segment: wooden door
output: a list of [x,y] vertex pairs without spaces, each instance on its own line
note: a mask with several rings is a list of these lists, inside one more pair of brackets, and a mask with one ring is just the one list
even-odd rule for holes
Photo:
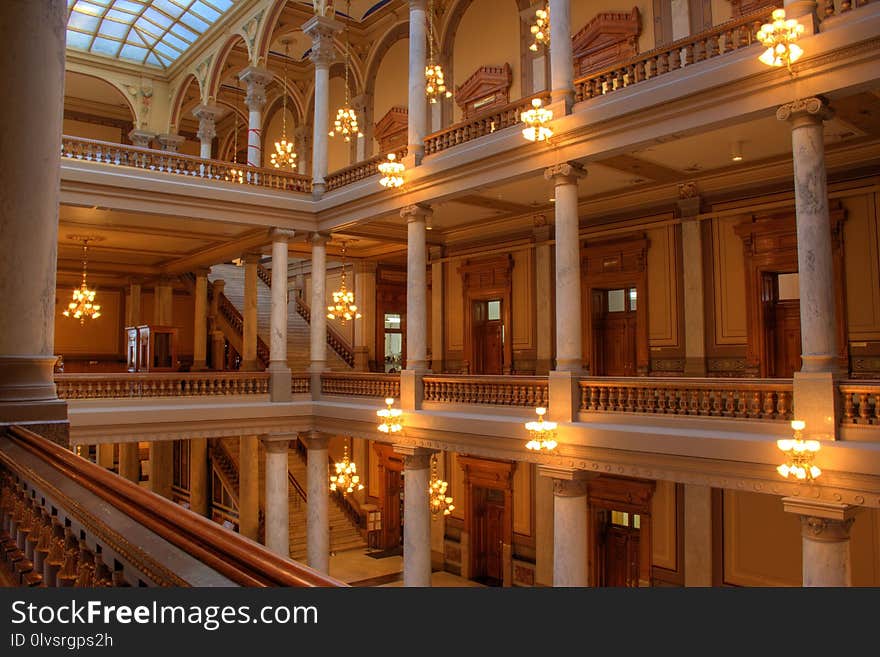
[[501,585],[503,581],[504,497],[504,492],[496,489],[474,488],[476,503],[474,525],[475,531],[471,541],[474,552],[474,571],[471,578],[493,585]]
[[640,532],[637,514],[627,513],[617,511],[603,510],[601,514],[599,543],[598,586],[613,587],[638,587],[640,568]]
[[594,292],[594,313],[593,336],[595,342],[594,355],[595,366],[592,373],[601,376],[634,376],[636,372],[636,317],[634,287],[612,290],[599,290]]
[[470,371],[474,374],[502,374],[504,366],[503,349],[503,323],[501,319],[501,299],[474,301],[472,305],[472,317],[473,363]]
[[486,570],[486,578],[499,582],[503,581],[503,526],[504,508],[503,504],[493,503],[488,503],[486,509],[486,545],[487,549]]
[[792,377],[794,372],[801,370],[801,354],[802,350],[799,299],[789,299],[776,302],[774,315],[775,327],[774,326],[775,342],[774,348],[775,354],[775,367],[774,376],[788,378]]
[[383,468],[385,473],[382,503],[382,514],[383,518],[382,529],[382,549],[394,548],[401,544],[402,538],[401,487],[401,472],[393,469]]

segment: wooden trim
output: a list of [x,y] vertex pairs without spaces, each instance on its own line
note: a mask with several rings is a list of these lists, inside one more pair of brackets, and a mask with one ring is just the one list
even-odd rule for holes
[[461,109],[464,121],[506,105],[510,102],[509,93],[512,82],[512,71],[510,64],[506,63],[500,66],[492,66],[484,65],[480,67],[460,85],[455,88],[454,99]]
[[712,532],[712,586],[717,587],[724,586],[724,511],[723,496],[724,492],[722,489],[711,488]]
[[674,486],[675,504],[675,531],[676,535],[675,558],[676,565],[674,570],[652,565],[651,569],[652,583],[656,581],[666,586],[684,586],[684,513],[684,484],[678,483]]
[[512,271],[514,261],[510,253],[476,260],[465,260],[458,270],[462,277],[464,329],[463,330],[464,356],[469,372],[473,373],[474,354],[473,325],[473,302],[502,298],[502,323],[504,334],[502,357],[503,359],[502,374],[511,374],[513,357],[512,296]]

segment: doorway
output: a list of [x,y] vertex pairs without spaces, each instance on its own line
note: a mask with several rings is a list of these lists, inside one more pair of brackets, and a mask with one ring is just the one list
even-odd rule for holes
[[378,500],[382,521],[375,547],[384,550],[393,549],[402,546],[404,517],[403,510],[403,457],[399,454],[395,453],[391,445],[375,442],[372,447],[378,459],[379,477],[381,488],[378,492]]
[[391,373],[399,372],[403,367],[404,362],[403,349],[403,341],[402,318],[401,313],[385,313],[383,318],[384,332],[384,373]]
[[639,587],[640,560],[641,514],[615,510],[601,509],[598,513],[597,558],[597,587]]
[[801,356],[802,346],[801,341],[798,272],[790,273],[763,272],[762,277],[762,303],[763,309],[767,371],[768,377],[791,378],[794,372],[801,370]]
[[592,332],[593,336],[592,373],[598,376],[636,376],[637,342],[637,313],[638,295],[636,286],[611,289],[592,289],[592,302],[593,317]]
[[472,374],[490,374],[501,375],[504,370],[504,327],[502,317],[502,299],[488,299],[486,300],[476,300],[472,302],[472,337],[473,353]]
[[474,526],[473,547],[475,551],[473,579],[491,586],[501,586],[503,582],[503,558],[505,495],[503,490],[490,488],[474,487]]

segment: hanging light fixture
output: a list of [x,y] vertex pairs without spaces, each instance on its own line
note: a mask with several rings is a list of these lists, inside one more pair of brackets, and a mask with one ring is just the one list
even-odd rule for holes
[[449,483],[439,478],[438,473],[438,462],[437,453],[431,455],[431,477],[428,491],[430,496],[429,501],[429,507],[432,515],[432,519],[436,520],[443,516],[448,516],[455,508],[452,497],[446,495]]
[[530,27],[530,31],[534,39],[533,43],[529,46],[529,50],[536,52],[542,47],[549,47],[550,39],[549,8],[546,4],[544,7],[536,10],[535,15],[535,21]]
[[88,242],[98,239],[93,237],[81,237],[73,236],[73,239],[83,242],[82,255],[82,281],[79,287],[73,290],[72,300],[62,314],[66,317],[72,317],[80,320],[80,324],[84,325],[86,319],[98,319],[101,315],[101,306],[95,303],[96,290],[89,288],[87,282],[87,248]]
[[[339,108],[334,122],[334,128],[328,133],[330,137],[334,137],[337,133],[342,135],[345,142],[350,142],[352,135],[359,137],[363,137],[363,135],[359,130],[356,113],[354,109],[350,107],[349,73],[350,57],[349,29],[346,25],[345,30],[345,99],[344,106]],[[346,3],[348,8],[346,13],[350,16],[350,0]]]
[[285,38],[282,42],[285,48],[285,58],[283,64],[283,78],[282,133],[280,141],[275,141],[275,151],[271,154],[270,159],[271,164],[276,168],[288,168],[292,170],[296,170],[297,166],[296,160],[297,156],[295,151],[293,142],[288,142],[286,138],[287,95],[286,76],[286,72],[289,49],[289,39]]
[[444,73],[440,64],[434,61],[434,21],[433,0],[429,0],[428,7],[428,38],[429,52],[428,61],[425,69],[426,87],[426,95],[429,102],[435,105],[440,99],[449,98],[453,95],[447,88],[445,84]]
[[404,182],[403,174],[405,170],[405,165],[401,162],[397,162],[395,153],[389,153],[385,162],[381,162],[378,166],[378,170],[383,176],[379,181],[382,186],[393,188],[401,187]]
[[525,428],[529,431],[531,438],[526,445],[527,449],[535,451],[542,451],[552,452],[557,447],[556,434],[557,423],[543,420],[546,412],[546,408],[542,407],[535,408],[538,417],[538,421],[530,421],[525,424]]
[[[237,149],[238,126],[238,115],[233,106],[232,112],[234,117],[233,142],[233,167],[228,170],[225,176],[225,180],[242,184],[244,181],[244,170],[238,167],[237,159],[238,147]],[[236,83],[236,88],[240,91],[239,82]]]
[[532,108],[528,110],[521,112],[520,117],[521,121],[527,126],[522,130],[523,137],[530,141],[544,141],[549,139],[553,134],[551,129],[546,124],[553,119],[553,111],[542,107],[542,102],[539,97],[532,100]]
[[350,458],[348,452],[348,447],[347,443],[344,447],[343,461],[334,463],[335,473],[330,475],[330,490],[335,491],[339,490],[345,495],[364,488],[357,473],[356,464]]
[[804,33],[804,26],[795,19],[786,19],[786,13],[784,9],[775,9],[772,13],[772,22],[763,24],[757,33],[757,39],[768,49],[758,58],[761,62],[769,66],[780,67],[785,65],[791,73],[791,66],[803,53],[803,49],[794,42]]
[[328,319],[337,319],[343,324],[347,321],[361,318],[362,316],[354,302],[355,300],[353,292],[348,290],[346,286],[345,253],[345,248],[346,242],[342,241],[342,266],[341,283],[339,289],[333,292],[333,304],[327,306],[328,311],[327,316]]
[[385,399],[386,408],[378,410],[376,414],[382,421],[377,427],[379,431],[388,434],[399,433],[402,429],[402,409],[393,408],[394,399],[390,397]]
[[778,447],[786,456],[787,462],[777,467],[777,473],[786,478],[793,476],[796,480],[811,481],[821,476],[821,469],[812,463],[821,446],[818,440],[803,440],[802,433],[805,427],[805,422],[801,420],[793,420],[790,425],[794,433],[794,439],[781,439],[776,442]]

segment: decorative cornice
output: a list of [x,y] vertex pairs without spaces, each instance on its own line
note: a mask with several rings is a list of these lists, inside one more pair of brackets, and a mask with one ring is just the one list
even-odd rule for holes
[[587,174],[585,167],[577,162],[565,162],[553,165],[545,169],[544,176],[545,180],[551,180],[556,184],[574,184],[580,178]]
[[821,97],[809,97],[811,98],[799,99],[781,106],[777,109],[776,116],[778,120],[785,121],[794,120],[800,118],[808,118],[818,122],[830,119],[834,115],[825,99]]

